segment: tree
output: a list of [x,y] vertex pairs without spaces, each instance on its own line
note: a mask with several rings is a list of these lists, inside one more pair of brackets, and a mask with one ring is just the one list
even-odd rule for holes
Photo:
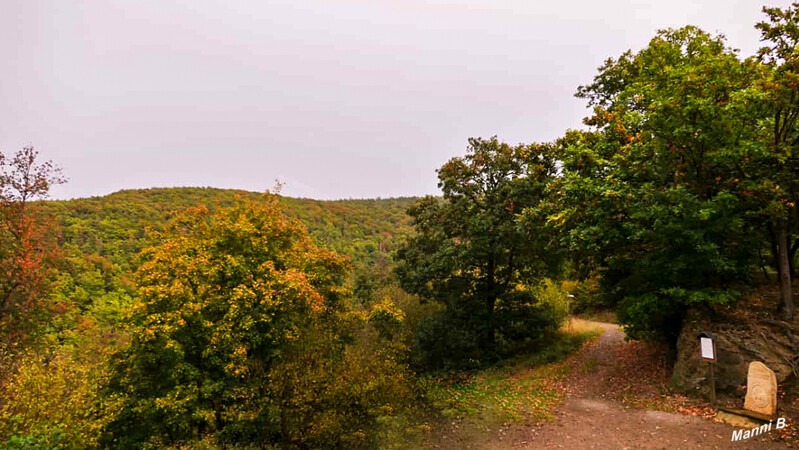
[[286,435],[286,418],[281,412],[289,392],[274,392],[275,379],[281,376],[272,370],[281,362],[281,355],[315,323],[341,309],[346,259],[314,245],[301,224],[282,215],[276,197],[263,204],[243,204],[211,214],[203,206],[189,211],[170,224],[161,245],[147,249],[136,275],[139,289],[129,322],[132,344],[118,356],[112,388],[126,394],[124,411],[109,427],[111,445],[124,447],[145,442],[173,444],[210,435],[256,434],[252,438],[265,443]]
[[25,147],[10,158],[0,153],[0,335],[7,338],[18,338],[30,322],[34,311],[39,305],[45,274],[56,250],[55,234],[50,223],[30,210],[30,201],[46,198],[52,186],[66,182],[60,169],[50,161],[40,162],[38,152],[32,147]]
[[799,36],[799,2],[794,2],[790,8],[762,8],[769,20],[758,23],[756,27],[761,31],[762,40],[768,44],[759,50],[759,59],[769,68],[761,82],[764,104],[767,116],[762,122],[765,145],[765,150],[754,163],[759,165],[761,182],[751,188],[762,204],[763,216],[769,221],[773,255],[778,274],[780,290],[780,308],[785,318],[792,318],[794,310],[792,284],[794,272],[793,262],[799,243],[795,237],[799,228],[799,213],[796,206],[799,201],[799,127],[796,122],[799,117]]
[[752,60],[743,61],[726,45],[722,37],[714,37],[694,27],[660,31],[647,47],[636,53],[629,52],[606,62],[592,84],[579,88],[578,97],[587,98],[595,113],[585,121],[593,131],[571,132],[559,141],[564,175],[550,185],[554,202],[527,213],[531,216],[546,214],[551,225],[560,231],[562,246],[585,257],[601,272],[604,292],[618,303],[619,319],[630,337],[675,343],[687,307],[731,302],[740,294],[735,285],[746,281],[758,245],[755,225],[746,219],[753,201],[742,193],[741,183],[750,177],[744,163],[759,152],[757,84],[762,69]]
[[[417,233],[398,252],[400,264],[397,270],[404,289],[446,305],[446,316],[437,325],[428,324],[430,339],[445,345],[447,340],[462,342],[461,348],[443,356],[450,359],[490,360],[496,350],[496,334],[502,323],[501,313],[524,302],[513,293],[519,282],[528,280],[546,269],[548,254],[537,251],[545,246],[546,236],[528,234],[517,225],[517,215],[527,206],[537,204],[543,196],[546,183],[555,175],[556,167],[547,145],[524,145],[512,146],[494,139],[471,138],[466,156],[452,159],[438,170],[439,186],[443,192],[443,198],[428,196],[409,209]],[[449,336],[435,336],[446,329],[452,329]],[[531,326],[530,333],[539,331]]]

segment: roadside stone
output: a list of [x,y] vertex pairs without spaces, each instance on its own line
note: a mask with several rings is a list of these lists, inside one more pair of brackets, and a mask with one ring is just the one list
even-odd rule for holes
[[774,372],[761,362],[756,361],[749,364],[747,387],[747,391],[744,408],[753,411],[772,416],[776,414],[777,406],[777,380]]

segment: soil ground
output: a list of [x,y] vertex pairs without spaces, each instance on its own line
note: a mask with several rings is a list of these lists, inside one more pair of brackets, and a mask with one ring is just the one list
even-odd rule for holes
[[659,406],[673,398],[670,394],[657,394],[658,383],[642,381],[655,379],[664,383],[666,371],[644,365],[635,355],[646,351],[640,343],[625,341],[623,332],[614,324],[589,322],[605,331],[600,338],[584,348],[567,362],[572,366],[564,383],[567,388],[566,401],[556,410],[554,422],[541,424],[511,424],[461,440],[456,434],[440,440],[433,447],[444,448],[478,448],[494,449],[519,448],[610,449],[761,449],[785,448],[784,444],[775,441],[776,430],[767,435],[736,442],[730,441],[734,427],[694,415],[648,409],[639,401],[643,398],[661,398]]

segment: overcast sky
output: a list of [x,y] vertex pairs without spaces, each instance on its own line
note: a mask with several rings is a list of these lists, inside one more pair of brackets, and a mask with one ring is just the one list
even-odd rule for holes
[[[468,136],[496,136],[513,143],[551,140],[579,124],[587,111],[583,101],[572,97],[577,87],[590,81],[605,58],[645,46],[657,29],[691,24],[727,35],[729,44],[749,56],[760,45],[754,23],[762,19],[761,2],[749,0],[590,1],[460,0],[290,0],[226,1],[198,0],[76,1],[0,0],[0,149],[8,154],[29,143],[63,167],[71,182],[52,191],[55,198],[103,195],[120,189],[162,186],[209,186],[262,191],[273,186],[276,177],[285,183],[284,194],[322,199],[417,195],[437,192],[435,170],[451,157],[464,154]],[[788,6],[788,0],[768,4]]]

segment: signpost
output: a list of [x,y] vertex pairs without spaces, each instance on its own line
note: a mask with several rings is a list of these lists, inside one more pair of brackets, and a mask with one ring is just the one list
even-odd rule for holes
[[573,331],[572,330],[572,320],[570,306],[571,301],[574,297],[575,296],[571,294],[567,294],[567,319],[569,322],[569,332]]
[[715,368],[717,357],[715,341],[715,336],[710,333],[704,332],[699,335],[700,343],[700,352],[702,360],[703,360],[709,364],[710,397],[712,404],[716,406]]

